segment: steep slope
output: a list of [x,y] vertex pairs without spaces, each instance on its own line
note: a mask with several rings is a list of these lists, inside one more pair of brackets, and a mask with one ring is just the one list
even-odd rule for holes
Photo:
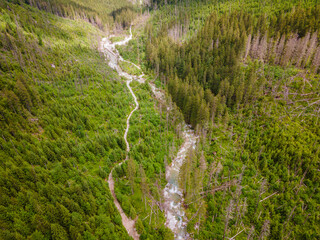
[[[144,64],[158,75],[169,91],[173,100],[182,111],[186,122],[190,123],[200,136],[200,147],[189,155],[181,168],[180,183],[185,201],[186,215],[189,220],[187,230],[196,239],[223,239],[236,237],[238,239],[319,239],[319,221],[317,217],[320,205],[318,188],[320,140],[319,129],[319,30],[320,8],[316,1],[254,1],[202,1],[193,5],[186,1],[161,7],[147,26],[144,40],[146,44]],[[212,14],[207,18],[199,18],[201,10],[206,14],[209,8]],[[195,22],[199,28],[193,28]]]
[[135,6],[129,1],[125,0],[110,0],[106,1],[102,0],[75,0],[71,1],[65,0],[53,0],[49,1],[41,0],[28,0],[25,2],[32,6],[59,16],[74,19],[82,19],[102,29],[107,30],[112,30],[113,27],[121,28],[124,27],[128,27],[136,14]]
[[[135,238],[164,240],[176,238],[217,239],[319,239],[319,213],[320,203],[319,183],[320,131],[319,124],[320,8],[315,0],[302,1],[251,0],[245,1],[153,1],[152,5],[156,10],[143,31],[149,15],[143,15],[131,38],[116,48],[126,60],[117,62],[118,55],[107,64],[99,46],[100,40],[108,35],[99,29],[110,30],[114,25],[121,29],[130,25],[135,11],[123,1],[96,1],[32,0],[25,4],[20,1],[0,1],[0,230],[0,239],[129,239],[135,222]],[[195,134],[199,137],[194,148],[194,134],[184,134],[183,115],[186,122],[191,124]],[[130,228],[124,228],[121,215],[128,218]],[[183,136],[187,137],[186,144],[189,150],[184,152]],[[49,13],[69,18],[60,18]]]
[[0,199],[0,239],[90,239],[95,238],[130,239],[121,222],[121,218],[114,205],[107,185],[104,180],[107,176],[113,163],[125,157],[125,143],[122,137],[126,122],[126,115],[129,110],[130,95],[123,94],[128,90],[119,77],[107,65],[98,51],[98,40],[103,33],[84,21],[73,21],[56,17],[50,14],[39,11],[25,4],[18,5],[1,1],[1,32],[0,107],[1,145],[0,186],[1,190]]
[[[165,184],[164,172],[165,168],[164,159],[168,159],[180,142],[175,128],[181,121],[181,115],[163,111],[163,101],[159,101],[151,96],[152,91],[149,85],[136,82],[129,84],[141,105],[136,114],[132,114],[129,131],[126,131],[127,118],[133,108],[131,104],[133,100],[125,80],[109,67],[98,46],[99,41],[107,35],[86,21],[61,18],[36,9],[24,4],[1,2],[1,72],[0,76],[1,142],[0,213],[1,239],[131,239],[121,222],[121,217],[114,204],[112,195],[105,180],[113,167],[126,158],[126,143],[130,144],[129,162],[116,167],[112,173],[115,180],[114,193],[126,215],[137,220],[136,228],[142,238],[169,239],[172,233],[164,226],[165,218],[157,205],[161,199],[154,183]],[[140,207],[148,202],[151,204],[142,211]],[[126,142],[122,136],[125,132],[128,136]],[[146,219],[151,208],[154,213]],[[140,184],[144,186],[142,195]]]

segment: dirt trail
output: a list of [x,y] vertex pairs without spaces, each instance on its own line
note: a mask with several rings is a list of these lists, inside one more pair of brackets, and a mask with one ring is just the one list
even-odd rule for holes
[[[184,143],[179,150],[176,157],[166,169],[166,179],[168,183],[163,191],[165,202],[165,206],[166,226],[172,230],[175,236],[175,239],[191,239],[186,230],[187,219],[186,219],[184,210],[182,206],[184,201],[181,190],[178,183],[180,169],[187,155],[187,153],[191,148],[195,148],[197,140],[197,137],[189,126],[185,125],[183,133],[184,139]],[[145,82],[143,73],[139,76],[133,76],[123,71],[118,64],[119,61],[124,61],[130,63],[141,71],[141,68],[135,64],[122,58],[115,47],[117,45],[126,45],[132,38],[132,33],[130,27],[130,36],[126,37],[123,41],[112,43],[105,37],[102,41],[102,48],[105,55],[109,61],[109,66],[116,70],[119,74],[127,79],[127,86],[134,99],[136,107],[131,111],[127,119],[127,127],[125,131],[124,137],[127,153],[130,151],[130,147],[127,138],[130,125],[130,119],[134,111],[135,111],[139,108],[139,104],[135,95],[130,87],[130,83],[135,79],[141,83]],[[139,235],[135,228],[135,221],[127,217],[120,205],[115,195],[114,188],[114,180],[112,176],[113,168],[109,175],[108,184],[114,200],[114,202],[121,216],[123,225],[124,225],[129,235],[135,239],[139,239]],[[154,83],[149,83],[152,91],[157,99],[162,100],[166,98],[162,91],[157,88]],[[128,159],[128,154],[126,159],[117,165],[118,167]]]
[[[112,43],[106,37],[102,41],[102,49],[105,55],[109,61],[109,66],[116,70],[119,74],[121,76],[125,77],[127,80],[126,84],[130,92],[134,99],[135,103],[135,108],[132,110],[127,118],[127,126],[124,134],[124,138],[126,145],[126,149],[127,155],[125,159],[116,166],[121,166],[124,162],[128,160],[128,154],[130,150],[130,146],[127,140],[127,136],[130,126],[130,119],[133,113],[139,108],[139,104],[135,95],[130,85],[134,77],[130,75],[122,70],[119,65],[118,62],[123,60],[114,46],[119,45],[123,45],[129,42],[132,38],[132,33],[130,27],[130,35],[120,42]],[[127,217],[122,208],[116,197],[114,187],[115,183],[112,174],[115,167],[111,171],[108,178],[108,182],[109,188],[113,197],[114,202],[121,216],[122,222],[128,233],[134,240],[139,240],[139,235],[135,228],[135,220],[131,219]]]

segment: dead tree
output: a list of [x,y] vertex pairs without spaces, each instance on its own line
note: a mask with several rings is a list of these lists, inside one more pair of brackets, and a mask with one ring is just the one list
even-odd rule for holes
[[225,239],[226,233],[228,227],[229,221],[232,215],[234,206],[234,202],[233,199],[231,199],[226,211],[225,221],[225,225],[224,230],[223,239]]

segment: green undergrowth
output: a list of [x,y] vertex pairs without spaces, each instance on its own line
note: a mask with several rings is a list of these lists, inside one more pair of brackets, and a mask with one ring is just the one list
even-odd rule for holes
[[120,167],[116,169],[115,179],[117,179],[116,188],[116,194],[125,212],[133,219],[138,216],[137,229],[141,235],[141,239],[172,239],[173,235],[168,229],[164,227],[165,219],[163,209],[159,207],[163,203],[162,191],[166,183],[165,176],[165,168],[166,164],[170,164],[171,160],[175,155],[181,142],[177,135],[176,129],[181,120],[181,116],[166,111],[166,105],[151,97],[152,93],[148,83],[140,84],[136,82],[131,83],[134,92],[138,98],[140,107],[132,116],[130,123],[130,128],[128,138],[131,148],[128,161]]
[[[130,129],[128,134],[128,138],[131,148],[128,161],[120,167],[116,168],[116,194],[118,199],[127,215],[133,219],[137,218],[136,227],[137,231],[141,234],[140,239],[173,239],[173,235],[171,231],[164,226],[165,222],[165,218],[162,206],[163,202],[162,191],[166,184],[165,173],[165,166],[170,163],[175,156],[182,142],[180,134],[182,115],[172,101],[166,94],[166,99],[159,100],[154,97],[148,82],[155,78],[145,74],[146,83],[142,84],[135,81],[131,83],[132,88],[138,99],[139,103],[139,109],[133,113],[130,123]],[[144,58],[144,47],[137,48],[137,44],[141,44],[144,40],[143,32],[139,29],[133,29],[135,37],[126,45],[117,47],[122,57],[126,60],[131,61],[139,65],[138,59]],[[142,71],[131,71],[132,68],[139,70],[130,63],[130,69],[125,68],[122,63],[121,67],[130,74],[141,75]],[[163,90],[161,83],[157,78],[156,86]],[[174,110],[166,111],[169,104]]]
[[[265,65],[261,64],[255,71],[259,72],[264,71],[263,75],[269,87],[269,93],[257,99],[253,105],[242,106],[239,111],[234,110],[229,112],[228,118],[224,117],[217,121],[213,128],[209,126],[207,133],[196,152],[195,159],[200,159],[203,150],[207,165],[208,172],[203,182],[204,202],[206,209],[199,213],[199,204],[193,203],[187,206],[187,216],[192,219],[188,224],[188,231],[193,234],[195,238],[204,239],[231,237],[238,233],[237,238],[246,240],[249,234],[258,238],[266,234],[272,239],[279,239],[279,236],[293,236],[298,239],[318,239],[318,221],[315,216],[319,205],[317,181],[319,175],[316,171],[319,159],[319,135],[317,109],[311,104],[317,101],[317,95],[319,87],[318,76],[299,69]],[[194,201],[197,197],[188,199],[186,194],[187,203]],[[200,232],[195,227],[200,223]],[[291,212],[296,213],[289,218]],[[253,71],[249,64],[248,70]]]
[[113,43],[118,42],[124,40],[126,36],[124,35],[122,36],[114,36],[109,38],[109,40]]
[[[196,239],[319,239],[319,233],[319,148],[319,77],[317,52],[319,48],[319,7],[316,1],[251,1],[198,1],[194,2],[182,1],[177,4],[170,0],[162,7],[146,27],[146,57],[144,62],[150,71],[154,71],[166,85],[174,101],[182,111],[186,122],[190,123],[202,140],[196,150],[189,153],[181,169],[180,178],[180,185],[183,190],[186,212],[188,219],[188,232]],[[211,5],[211,17],[197,18],[203,3]],[[298,50],[305,49],[309,54],[302,65],[288,54],[294,53],[296,58],[306,56]],[[301,48],[294,48],[293,41],[301,42]],[[268,43],[264,47],[254,48],[259,43]],[[198,28],[192,29],[192,22],[197,22]],[[272,57],[260,56],[264,51]],[[309,44],[312,35],[314,44]],[[188,34],[193,36],[186,41]],[[193,9],[199,12],[193,15]]]
[[135,64],[141,67],[144,72],[145,70],[144,62],[145,58],[145,41],[146,39],[142,26],[138,26],[138,27],[133,26],[132,33],[133,31],[133,39],[129,41],[126,45],[116,46],[120,54],[124,59],[134,63]]
[[119,65],[123,71],[124,71],[131,75],[135,75],[138,76],[142,74],[142,71],[135,66],[129,62],[124,61],[121,61],[120,60]]

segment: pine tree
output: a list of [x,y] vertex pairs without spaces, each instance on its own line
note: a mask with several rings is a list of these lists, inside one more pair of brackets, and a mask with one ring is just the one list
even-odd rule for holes
[[141,188],[143,196],[142,195],[143,200],[145,203],[146,205],[146,197],[149,193],[149,187],[147,182],[147,178],[144,170],[142,166],[143,165],[140,165],[139,170],[140,175],[141,179]]
[[62,227],[58,224],[51,224],[51,230],[52,238],[55,240],[61,240],[68,239],[68,237],[67,233],[63,227]]
[[31,108],[32,104],[30,96],[26,88],[23,83],[19,80],[16,83],[16,87],[15,85],[17,95],[19,98],[22,104],[30,111],[31,111]]

